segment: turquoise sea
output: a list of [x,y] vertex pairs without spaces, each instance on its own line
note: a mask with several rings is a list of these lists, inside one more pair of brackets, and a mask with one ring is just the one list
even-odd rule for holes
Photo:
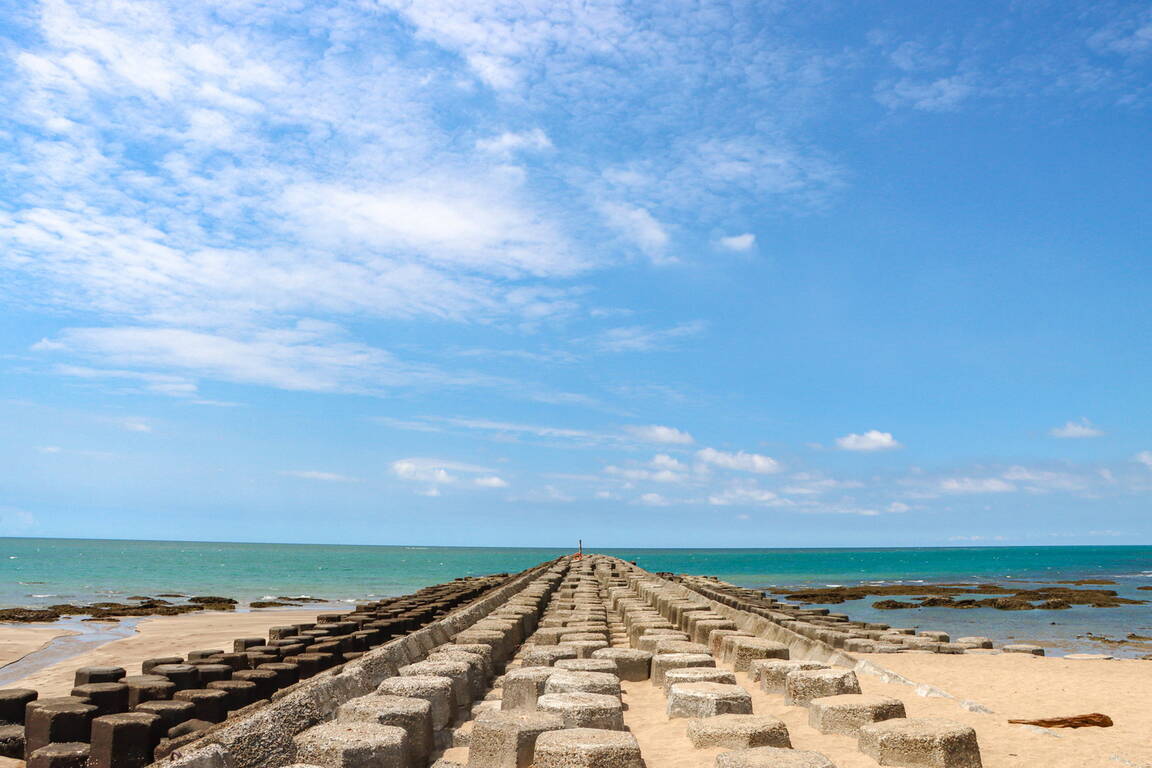
[[[113,600],[168,592],[230,596],[244,601],[284,595],[306,595],[338,602],[400,594],[460,576],[519,570],[569,552],[561,549],[368,546],[0,538],[0,607],[28,606]],[[1152,546],[1088,547],[992,547],[857,549],[595,549],[636,563],[649,570],[711,575],[746,587],[845,585],[869,582],[1015,582],[1022,583],[1088,578],[1114,579],[1122,596],[1151,599],[1152,592],[1135,589],[1152,583]],[[1065,611],[1006,612],[986,609],[923,608],[896,612],[874,610],[871,599],[845,603],[834,608],[858,618],[943,629],[955,635],[980,634],[999,639],[1037,639],[1060,649],[1102,651],[1131,655],[1136,651],[1108,647],[1079,637],[1089,632],[1123,638],[1129,632],[1152,636],[1152,605],[1099,608],[1077,606]]]

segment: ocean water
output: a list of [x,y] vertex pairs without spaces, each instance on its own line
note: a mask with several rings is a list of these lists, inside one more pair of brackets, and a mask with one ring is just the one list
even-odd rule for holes
[[[462,576],[517,571],[570,552],[565,549],[363,546],[0,538],[0,607],[124,600],[127,596],[172,593],[228,596],[244,601],[286,595],[308,595],[335,603],[400,594]],[[745,587],[764,588],[911,582],[967,582],[1016,583],[1023,587],[1062,579],[1101,578],[1116,580],[1119,594],[1138,599],[1152,599],[1152,592],[1135,589],[1152,583],[1152,546],[1099,547],[1095,546],[847,549],[596,549],[634,562],[648,570],[711,575]],[[872,609],[873,598],[832,607],[855,618],[947,630],[954,635],[987,635],[998,641],[1037,640],[1062,650],[1094,650],[1129,656],[1147,652],[1102,645],[1082,637],[1089,632],[1123,638],[1129,632],[1152,636],[1152,605],[1109,608],[1076,607],[1062,611],[1005,612],[988,609],[921,608],[896,612]]]

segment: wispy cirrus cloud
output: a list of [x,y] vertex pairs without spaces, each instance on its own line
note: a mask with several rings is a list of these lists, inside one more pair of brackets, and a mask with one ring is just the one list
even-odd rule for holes
[[1086,417],[1078,421],[1069,421],[1062,425],[1049,430],[1048,434],[1053,437],[1064,439],[1081,439],[1099,437],[1104,435],[1104,431],[1095,426]]

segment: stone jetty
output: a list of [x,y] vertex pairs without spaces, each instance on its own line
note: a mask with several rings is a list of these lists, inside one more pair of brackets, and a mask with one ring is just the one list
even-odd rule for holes
[[699,765],[726,768],[835,768],[835,762],[818,749],[796,749],[786,723],[756,708],[768,698],[807,709],[811,732],[842,750],[847,738],[869,764],[915,768],[981,768],[976,732],[957,722],[908,718],[901,700],[861,693],[853,652],[873,652],[889,646],[909,652],[963,652],[968,648],[940,633],[914,633],[785,603],[713,579],[650,573],[622,560],[598,555],[559,558],[514,575],[459,580],[400,598],[362,605],[348,613],[322,615],[316,624],[274,627],[267,637],[236,638],[233,648],[201,649],[144,663],[138,674],[120,667],[80,668],[72,696],[40,700],[34,691],[0,690],[0,750],[34,768],[136,768],[150,764],[172,768],[644,768],[647,763],[638,702],[659,702],[658,717],[680,725],[687,754],[699,753]]

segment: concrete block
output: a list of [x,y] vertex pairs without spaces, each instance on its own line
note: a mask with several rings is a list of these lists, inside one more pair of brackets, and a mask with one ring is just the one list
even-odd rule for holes
[[785,703],[806,707],[812,699],[845,694],[859,694],[861,691],[857,677],[852,670],[836,669],[824,669],[822,670],[802,670],[790,672],[787,676],[785,690]]
[[509,671],[504,675],[500,710],[505,711],[535,711],[538,697],[544,694],[547,680],[558,671],[553,667],[538,666],[534,667],[523,667]]
[[704,718],[725,714],[752,714],[752,701],[747,691],[739,685],[707,682],[673,684],[669,690],[666,710],[669,717]]
[[1044,656],[1045,652],[1043,648],[1037,645],[1025,644],[1010,644],[1002,646],[1001,651],[1008,653],[1012,653],[1029,654],[1039,656]]
[[[595,672],[611,674],[615,676],[617,673],[617,665],[612,659],[593,658],[583,659],[562,659],[556,662],[554,666],[558,669],[563,670],[583,672]],[[612,650],[610,649],[600,649],[603,650]]]
[[161,719],[158,715],[146,712],[131,712],[97,717],[92,721],[89,768],[140,768],[152,762],[154,744],[159,741]]
[[863,726],[859,731],[858,744],[860,751],[883,765],[907,768],[981,768],[982,764],[975,731],[968,726],[944,720],[898,718]]
[[672,685],[683,683],[708,682],[727,684],[736,684],[735,674],[725,669],[710,667],[685,667],[687,668],[672,669],[665,672],[663,689],[667,697]]
[[585,692],[617,696],[621,695],[620,679],[614,674],[599,672],[586,672],[566,670],[561,669],[554,672],[545,683],[545,693],[562,693]]
[[454,715],[453,686],[451,679],[435,676],[388,677],[377,686],[376,693],[401,697],[409,697],[423,699],[429,702],[433,729],[445,728],[452,720]]
[[612,660],[616,666],[616,674],[621,680],[630,681],[639,681],[649,679],[650,673],[651,661],[653,654],[645,651],[620,648],[606,648],[598,650],[593,653],[593,659]]
[[87,768],[90,751],[90,746],[86,743],[53,743],[39,748],[27,758],[26,768]]
[[0,689],[0,725],[7,724],[22,725],[25,721],[26,708],[29,703],[34,701],[39,697],[36,690],[23,688]]
[[784,722],[775,717],[751,714],[723,714],[715,716],[691,720],[687,728],[687,735],[695,748],[712,748],[743,749],[767,746],[781,748],[791,748],[789,733]]
[[905,718],[906,714],[904,705],[900,700],[882,696],[858,694],[844,694],[813,699],[809,703],[809,724],[822,734],[837,734],[856,737],[862,726],[895,718]]
[[578,692],[573,693],[547,694],[540,696],[537,702],[537,710],[559,715],[563,721],[566,728],[597,728],[611,730],[622,730],[624,726],[622,704],[619,698],[608,695]]
[[293,740],[296,748],[296,760],[325,768],[408,768],[408,751],[407,734],[402,728],[365,723],[349,723],[335,721],[315,726],[296,735]]
[[735,671],[748,671],[753,662],[764,659],[776,659],[785,660],[789,659],[789,651],[787,646],[782,643],[756,637],[748,638],[733,636],[730,644],[731,649],[729,658]]
[[789,673],[796,671],[829,669],[828,665],[817,662],[798,660],[759,660],[753,662],[749,670],[749,676],[760,685],[761,690],[767,693],[784,694],[786,687],[786,680]]
[[644,768],[639,745],[631,733],[619,731],[579,727],[540,734],[536,742],[534,763],[535,768]]
[[694,667],[715,667],[716,663],[712,656],[707,654],[660,654],[653,657],[651,667],[651,683],[659,687],[663,687],[665,673],[671,669]]
[[541,734],[562,729],[565,725],[558,715],[541,712],[511,712],[486,713],[474,722],[469,738],[469,755],[467,764],[469,768],[528,768],[532,765],[535,746],[538,738]]
[[716,768],[836,768],[835,764],[825,756],[818,752],[766,746],[720,753],[716,758],[715,764]]
[[956,644],[972,649],[980,648],[981,649],[989,649],[993,647],[993,643],[991,639],[983,636],[967,636],[958,638],[955,641]]
[[408,734],[409,760],[412,768],[425,768],[433,749],[433,734],[431,705],[428,699],[380,694],[372,694],[348,700],[338,709],[336,718],[338,722],[365,722],[402,728]]

